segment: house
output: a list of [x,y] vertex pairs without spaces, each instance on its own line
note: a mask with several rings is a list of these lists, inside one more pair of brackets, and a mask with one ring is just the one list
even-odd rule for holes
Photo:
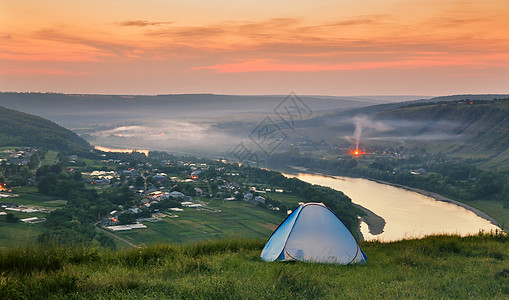
[[32,224],[39,223],[47,220],[44,218],[39,219],[38,217],[32,217],[30,218],[21,219],[19,220],[25,223]]
[[418,175],[425,174],[426,172],[426,170],[422,168],[420,168],[416,170],[412,170],[409,172],[413,175]]
[[104,218],[101,220],[101,224],[103,227],[107,226],[111,226],[115,225],[115,224],[117,220],[118,219],[110,218]]
[[160,197],[159,195],[159,199],[162,200],[169,199],[170,197],[170,193],[166,192],[164,192]]
[[149,193],[149,197],[156,198],[158,198],[164,195],[164,193],[160,191],[156,191]]
[[137,214],[141,212],[141,209],[137,207],[132,208],[128,209],[128,212],[133,212],[131,213]]
[[254,199],[255,202],[261,203],[265,204],[265,200],[266,201],[264,197],[260,196],[255,196]]
[[168,194],[173,198],[182,198],[186,196],[182,193],[177,191],[173,191]]
[[201,196],[203,194],[203,190],[201,188],[195,187],[194,189],[196,193],[196,195]]
[[164,173],[160,173],[152,177],[157,181],[161,181],[166,179],[167,177],[168,176]]
[[244,201],[251,201],[253,198],[254,197],[252,193],[248,192],[244,193]]
[[191,173],[191,178],[194,179],[198,179],[200,174],[201,174],[201,171],[199,170],[197,170]]
[[105,178],[101,178],[103,179],[99,179],[95,180],[95,184],[104,185],[108,184],[110,183],[109,179]]

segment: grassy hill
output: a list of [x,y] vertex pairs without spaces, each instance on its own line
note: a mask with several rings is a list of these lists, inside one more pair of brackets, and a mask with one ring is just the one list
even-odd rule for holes
[[376,120],[389,121],[394,120],[419,123],[419,127],[409,126],[405,128],[401,127],[384,134],[393,135],[397,134],[409,137],[416,137],[414,143],[422,142],[419,137],[431,137],[436,136],[440,138],[426,142],[431,150],[465,158],[472,158],[488,159],[491,166],[509,165],[509,117],[509,99],[490,101],[461,100],[445,102],[417,104],[389,110],[381,112],[376,115]]
[[5,146],[32,146],[55,150],[65,151],[86,150],[90,149],[90,144],[71,131],[43,118],[14,110],[8,109],[0,106],[0,147]]
[[505,95],[456,95],[430,99],[378,105],[338,112],[302,121],[297,124],[299,136],[312,136],[315,141],[323,139],[332,145],[337,144],[352,144],[355,133],[359,128],[361,145],[365,147],[374,146],[389,148],[397,148],[401,146],[408,148],[425,148],[428,152],[445,154],[454,157],[483,160],[481,167],[488,168],[495,167],[505,169],[509,168],[509,118],[509,98]]
[[43,248],[35,247],[7,250],[0,253],[0,298],[5,299],[113,299],[289,299],[311,299],[315,298],[334,299],[442,299],[446,298],[467,299],[507,299],[509,295],[509,237],[485,234],[471,237],[439,236],[388,243],[365,242],[360,244],[368,258],[367,264],[345,266],[308,263],[264,263],[259,257],[264,241],[260,240],[227,240],[203,242],[185,245],[162,244],[114,252],[96,248]]

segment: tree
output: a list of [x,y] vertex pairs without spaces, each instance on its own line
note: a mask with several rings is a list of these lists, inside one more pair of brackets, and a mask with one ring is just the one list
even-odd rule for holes
[[128,212],[121,214],[118,219],[120,224],[131,224],[135,222],[136,220],[135,214]]
[[135,184],[135,186],[140,187],[144,187],[145,183],[145,181],[143,177],[142,176],[138,176],[136,179]]
[[43,193],[44,194],[52,194],[55,190],[55,189],[57,182],[57,174],[52,172],[50,172],[45,175],[40,177],[38,180],[38,185],[37,185],[39,192]]
[[19,217],[18,219],[14,214],[10,213],[9,212],[6,216],[6,221],[10,223],[16,223],[19,221]]
[[40,159],[39,154],[35,153],[31,156],[29,163],[28,162],[28,166],[30,169],[34,169],[38,167],[40,162]]

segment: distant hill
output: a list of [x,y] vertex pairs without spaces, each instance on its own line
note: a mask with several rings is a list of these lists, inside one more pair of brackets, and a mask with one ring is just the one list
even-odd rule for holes
[[490,95],[457,95],[440,97],[396,103],[389,103],[336,112],[320,116],[299,122],[297,126],[299,135],[313,137],[314,141],[322,139],[331,144],[353,143],[355,131],[359,132],[361,146],[377,145],[397,148],[401,146],[408,147],[422,147],[433,153],[441,153],[457,157],[487,160],[482,164],[486,167],[509,168],[509,111],[509,95]]
[[416,104],[388,110],[375,114],[375,119],[389,123],[395,120],[421,125],[417,126],[398,127],[383,134],[391,137],[396,135],[410,137],[414,142],[425,141],[438,151],[456,156],[486,158],[491,160],[498,165],[502,163],[509,165],[509,98],[497,100],[472,100],[476,98],[469,97],[458,100],[454,100]]
[[64,151],[83,151],[91,148],[87,142],[71,131],[43,118],[14,110],[8,109],[0,106],[0,146],[29,146],[42,147],[48,149]]
[[[112,95],[37,93],[18,93],[0,92],[0,105],[9,108],[41,116],[65,126],[72,126],[85,123],[96,123],[140,119],[178,119],[185,118],[206,119],[223,118],[227,116],[234,116],[240,113],[247,114],[262,114],[273,113],[273,109],[287,97],[287,95],[231,95],[197,94],[141,95]],[[386,97],[377,96],[365,97],[299,96],[314,112],[328,112],[355,108],[390,102]],[[398,99],[418,99],[418,96],[399,97],[394,96]]]

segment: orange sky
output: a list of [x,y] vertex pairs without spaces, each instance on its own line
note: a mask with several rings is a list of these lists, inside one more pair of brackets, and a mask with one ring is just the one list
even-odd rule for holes
[[424,0],[375,0],[357,1],[351,0],[215,1],[95,0],[87,1],[55,0],[0,0],[0,91],[31,91],[77,93],[150,94],[167,93],[286,94],[292,91],[299,94],[360,95],[389,94],[438,95],[460,93],[509,93],[509,0],[470,1]]

